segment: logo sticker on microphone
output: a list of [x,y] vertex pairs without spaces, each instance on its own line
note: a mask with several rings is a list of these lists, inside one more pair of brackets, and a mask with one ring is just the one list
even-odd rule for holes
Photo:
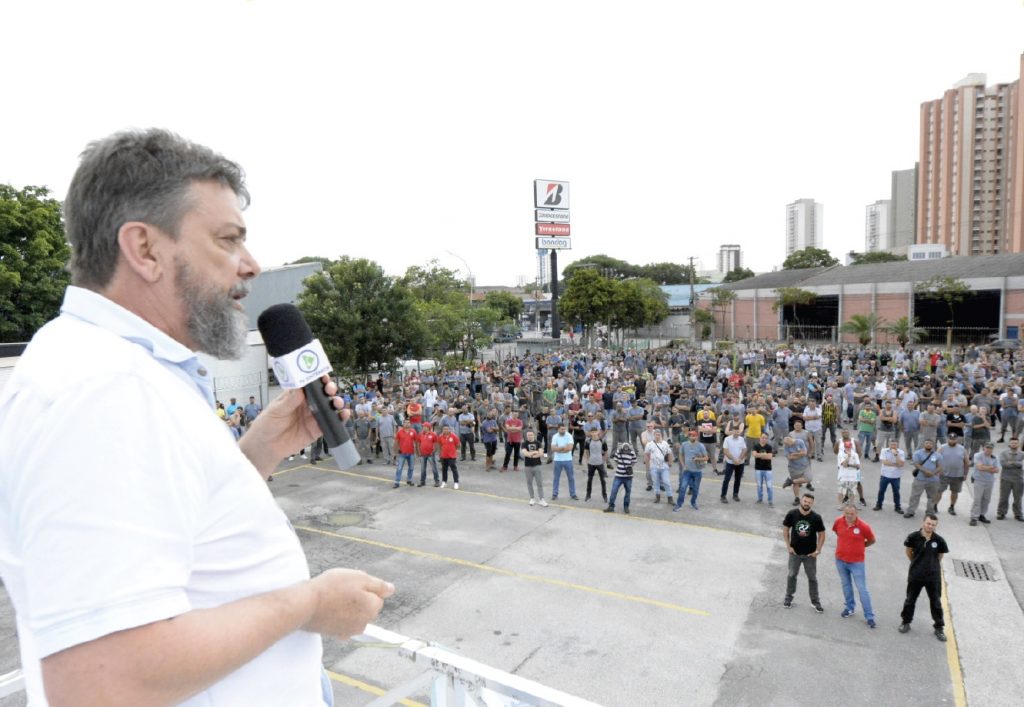
[[279,384],[284,388],[301,388],[333,370],[319,340],[315,339],[302,348],[280,357],[272,358],[272,367]]

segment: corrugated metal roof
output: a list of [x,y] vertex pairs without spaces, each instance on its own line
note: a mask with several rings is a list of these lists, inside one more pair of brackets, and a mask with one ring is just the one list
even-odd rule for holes
[[790,270],[782,270],[761,274],[741,281],[730,283],[725,283],[720,286],[724,289],[740,290],[757,289],[770,289],[799,286],[805,283],[809,278],[834,270],[836,268],[822,267]]
[[894,282],[920,282],[938,275],[962,279],[1016,276],[1024,275],[1024,253],[987,256],[966,256],[927,260],[813,268],[793,270],[782,270],[764,274],[733,283],[723,284],[722,288],[738,290],[763,289],[775,289],[783,287],[803,287]]

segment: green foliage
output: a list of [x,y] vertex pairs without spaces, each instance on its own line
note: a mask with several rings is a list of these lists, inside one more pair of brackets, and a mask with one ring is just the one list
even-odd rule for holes
[[787,306],[792,306],[812,304],[816,299],[816,293],[796,287],[776,288],[777,299],[773,306],[773,310],[776,311]]
[[954,309],[955,305],[963,301],[971,292],[970,287],[962,280],[949,276],[937,275],[927,280],[915,283],[913,292],[927,299],[940,300],[946,303],[950,313],[949,326],[953,327]]
[[755,276],[755,273],[751,269],[741,267],[733,270],[726,274],[722,282],[727,283],[735,282],[750,278]]
[[918,322],[916,317],[912,322],[905,316],[900,318],[891,324],[881,329],[894,337],[901,346],[905,346],[909,343],[916,343],[924,339],[927,333],[925,329],[917,326]]
[[782,267],[787,270],[794,269],[803,269],[819,267],[828,267],[838,265],[839,261],[826,249],[813,247],[809,247],[802,250],[797,251],[788,256],[784,262]]
[[698,327],[699,338],[704,339],[710,337],[713,331],[713,326],[715,322],[715,316],[712,310],[697,308],[693,310],[692,317],[693,324]]
[[414,298],[405,284],[387,276],[379,265],[367,259],[351,259],[346,256],[337,261],[330,261],[323,271],[307,278],[304,292],[299,296],[298,305],[334,366],[343,372],[355,372],[368,370],[376,366],[389,367],[399,358],[412,357],[419,358],[426,354],[424,322],[419,316]]
[[564,293],[560,296],[558,304],[560,314],[564,322],[578,321],[583,325],[585,332],[599,322],[608,320],[614,304],[615,290],[614,281],[592,269],[579,269],[567,280]]
[[898,255],[890,253],[886,251],[875,251],[877,252],[859,253],[852,253],[852,260],[851,265],[856,265],[880,263],[908,261],[907,255]]
[[517,322],[523,310],[523,302],[521,298],[508,292],[500,291],[490,291],[485,296],[485,305],[501,314],[501,319],[509,319]]
[[[563,277],[568,281],[576,271],[583,269],[592,269],[602,276],[612,279],[645,278],[662,285],[686,284],[690,282],[691,269],[689,265],[667,262],[653,263],[645,265],[635,265],[603,254],[599,254],[578,260],[565,267]],[[703,278],[695,277],[694,281],[697,285],[708,281]]]
[[583,326],[585,338],[589,335],[595,325],[601,323],[608,325],[612,330],[624,331],[653,325],[665,319],[669,313],[666,296],[657,284],[645,278],[618,280],[605,277],[593,269],[577,269],[567,282],[565,291],[559,300],[559,312],[565,322],[578,322]]
[[425,302],[454,303],[460,299],[468,300],[469,287],[467,282],[458,278],[455,271],[447,268],[441,267],[436,259],[428,262],[425,267],[415,266],[408,268],[401,281],[412,293],[419,300]]
[[10,185],[0,184],[0,342],[28,341],[40,327],[58,314],[63,295],[70,279],[65,267],[70,257],[70,249],[66,241],[59,202],[51,198],[46,188],[29,186],[19,191]]
[[865,314],[854,314],[844,323],[840,327],[840,332],[851,334],[856,336],[860,345],[865,346],[869,344],[873,338],[875,331],[881,327],[884,322],[875,312]]

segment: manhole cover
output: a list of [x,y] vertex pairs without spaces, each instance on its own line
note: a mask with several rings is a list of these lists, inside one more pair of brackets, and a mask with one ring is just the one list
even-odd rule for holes
[[344,527],[360,525],[365,521],[365,514],[358,512],[343,512],[328,515],[322,519],[324,523],[337,527]]
[[997,581],[994,568],[988,563],[965,560],[954,559],[952,560],[955,572],[957,576],[979,581]]

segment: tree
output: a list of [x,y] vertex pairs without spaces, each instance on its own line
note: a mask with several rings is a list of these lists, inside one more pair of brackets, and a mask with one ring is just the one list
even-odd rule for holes
[[850,319],[841,325],[840,332],[851,334],[855,336],[861,346],[867,346],[873,340],[876,330],[885,322],[874,312],[866,314],[857,314],[851,315]]
[[575,261],[566,266],[563,271],[563,277],[566,282],[580,269],[590,269],[607,278],[616,279],[639,276],[637,267],[626,262],[603,254],[598,254]]
[[816,293],[796,287],[776,288],[777,300],[772,306],[774,312],[782,309],[785,314],[785,307],[791,307],[792,319],[795,324],[799,327],[799,319],[797,315],[797,307],[799,306],[812,304],[816,299]]
[[706,309],[696,308],[692,314],[693,329],[696,334],[698,339],[706,339],[712,336],[715,321],[715,316],[710,310]]
[[49,198],[47,188],[29,186],[19,191],[10,185],[0,184],[0,342],[27,342],[41,326],[58,314],[63,295],[71,277],[64,269],[70,257],[70,249],[66,240],[59,201]]
[[898,255],[885,251],[874,251],[876,252],[858,253],[851,253],[852,260],[851,265],[856,265],[880,263],[908,261],[907,255]]
[[727,283],[735,282],[750,278],[755,276],[755,273],[751,269],[741,267],[733,270],[726,274],[722,282]]
[[508,292],[500,291],[492,291],[485,294],[485,305],[501,314],[501,319],[509,319],[517,322],[523,310],[523,302],[521,298]]
[[809,247],[802,250],[796,251],[787,257],[784,262],[782,267],[787,270],[794,269],[803,269],[821,267],[829,267],[839,265],[838,259],[834,258],[828,250],[821,248]]
[[971,291],[969,286],[961,280],[949,276],[937,275],[927,280],[915,283],[914,292],[925,299],[940,300],[946,303],[949,311],[949,319],[947,323],[947,349],[952,349],[952,332],[954,324],[954,311],[955,305],[963,301]]
[[729,289],[719,288],[713,288],[710,291],[712,297],[711,302],[711,310],[713,314],[717,312],[721,320],[724,330],[725,317],[725,313],[731,304],[735,301],[737,296],[735,291]]
[[456,271],[440,266],[437,260],[433,258],[425,267],[413,266],[408,268],[401,281],[419,301],[429,302],[452,303],[462,299],[468,299],[468,282],[457,277]]
[[621,340],[623,332],[651,326],[664,320],[669,314],[666,295],[655,282],[644,278],[635,278],[621,281],[612,281],[613,295],[608,312],[603,320],[611,329],[619,331]]
[[666,285],[676,285],[689,283],[690,279],[690,266],[667,262],[661,262],[640,266],[638,276],[647,278],[657,284]]
[[358,372],[392,365],[397,358],[409,356],[418,358],[426,352],[423,321],[417,315],[412,295],[405,285],[387,276],[379,265],[367,259],[353,260],[346,256],[329,264],[324,270],[306,279],[304,292],[299,296],[298,305],[336,369],[346,372]]
[[558,302],[559,312],[563,320],[567,322],[578,321],[583,327],[584,340],[588,342],[593,326],[599,322],[609,322],[615,300],[616,290],[614,281],[591,269],[579,269],[567,280],[565,290]]
[[926,330],[918,326],[918,321],[915,317],[912,322],[906,317],[902,317],[891,324],[881,328],[887,333],[895,337],[900,346],[904,347],[909,343],[916,343],[922,340],[926,335]]

